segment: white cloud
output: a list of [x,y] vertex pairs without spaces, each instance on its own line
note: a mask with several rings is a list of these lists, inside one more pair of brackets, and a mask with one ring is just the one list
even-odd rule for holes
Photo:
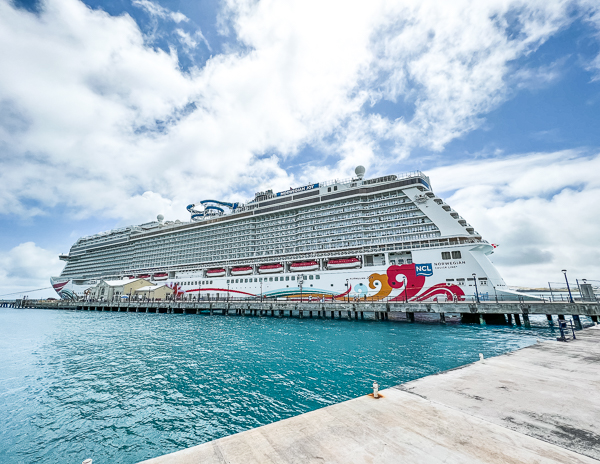
[[[389,171],[388,167],[416,146],[439,150],[452,139],[476,127],[488,111],[507,98],[507,77],[513,61],[527,54],[574,18],[566,14],[570,2],[489,2],[379,1],[345,2],[291,1],[227,2],[225,14],[241,48],[212,58],[201,68],[182,73],[175,50],[168,53],[148,47],[143,34],[129,15],[114,17],[74,0],[46,0],[38,16],[15,8],[6,0],[0,0],[0,47],[3,51],[3,68],[0,74],[0,133],[3,169],[0,173],[0,213],[38,215],[47,208],[63,204],[80,217],[99,214],[128,223],[149,220],[159,212],[186,218],[185,205],[208,195],[242,199],[264,187],[287,188],[300,182],[349,175],[359,161],[374,171]],[[309,166],[295,178],[281,170],[281,159],[289,160],[308,142],[331,158],[320,168]],[[364,110],[382,99],[407,102],[407,116],[394,120]],[[133,3],[155,17],[181,22],[186,19],[149,0],[137,0]],[[194,35],[179,28],[177,34],[191,49],[204,39],[200,30]],[[394,146],[391,154],[381,148],[383,142]]]
[[182,44],[187,51],[194,49],[199,45],[197,39],[201,40],[206,46],[209,51],[212,51],[210,45],[205,37],[202,33],[201,30],[197,30],[193,35],[179,28],[175,30],[175,32],[179,38],[180,43]]
[[180,12],[174,12],[156,3],[149,0],[133,0],[132,4],[145,10],[149,15],[163,19],[170,19],[176,23],[185,22],[189,20],[185,15]]
[[[34,289],[47,289],[37,292],[29,292],[29,298],[50,297],[56,297],[56,293],[50,286],[49,277],[59,275],[64,265],[59,261],[57,253],[38,247],[32,242],[25,242],[13,248],[7,252],[0,252],[0,295],[16,292],[27,292]],[[12,299],[24,296],[19,294],[0,297],[6,299]]]
[[583,278],[600,280],[600,250],[597,243],[600,229],[600,210],[597,205],[600,194],[600,153],[590,157],[574,151],[563,151],[554,153],[535,153],[494,160],[490,159],[442,167],[429,172],[435,192],[443,198],[490,242],[501,245],[491,257],[509,285],[546,286],[548,281],[561,281],[561,269],[568,269],[571,279]]

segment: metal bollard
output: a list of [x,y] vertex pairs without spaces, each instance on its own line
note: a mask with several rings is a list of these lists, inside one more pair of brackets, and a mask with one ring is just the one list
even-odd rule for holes
[[484,359],[484,355],[481,353],[479,353],[479,357],[480,361],[483,361]]
[[373,382],[373,397],[375,398],[379,398],[379,392],[378,394],[379,388],[379,386],[377,382]]

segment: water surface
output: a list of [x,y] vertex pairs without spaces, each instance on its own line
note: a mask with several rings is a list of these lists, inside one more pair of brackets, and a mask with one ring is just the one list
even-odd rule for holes
[[375,379],[383,388],[478,360],[478,352],[489,357],[535,343],[537,337],[554,337],[543,320],[532,329],[454,324],[447,325],[335,320],[258,318],[254,317],[85,312],[1,308],[0,317],[0,462],[8,464],[45,462],[78,463],[91,456],[95,463],[133,463],[303,413],[368,393]]

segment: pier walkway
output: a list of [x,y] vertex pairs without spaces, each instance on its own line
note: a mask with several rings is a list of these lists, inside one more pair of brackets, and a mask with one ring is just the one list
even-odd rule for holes
[[600,456],[600,326],[576,332],[577,339],[566,342],[545,341],[520,350],[383,390],[379,399],[365,396],[164,456],[148,460],[143,464],[244,463],[503,463],[599,463]]
[[59,300],[26,300],[0,301],[0,307],[12,307],[75,310],[182,314],[210,314],[250,316],[294,317],[315,317],[336,319],[362,319],[366,317],[383,320],[403,318],[410,322],[415,322],[415,314],[437,314],[441,323],[446,323],[446,314],[459,314],[463,322],[484,324],[488,323],[511,324],[530,326],[529,315],[545,315],[551,321],[553,315],[562,320],[567,315],[573,316],[573,320],[578,330],[582,327],[578,316],[589,316],[594,323],[599,322],[600,304],[596,302],[577,302],[573,303],[559,302],[420,302],[348,302],[344,301],[326,302],[271,301],[163,301],[159,302],[141,301],[94,302]]

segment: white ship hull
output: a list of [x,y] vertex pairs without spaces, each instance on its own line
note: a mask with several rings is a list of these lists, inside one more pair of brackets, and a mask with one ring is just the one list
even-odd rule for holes
[[253,275],[244,277],[226,276],[219,278],[203,277],[201,272],[182,273],[177,279],[170,279],[168,283],[176,292],[179,297],[196,300],[200,292],[201,297],[221,300],[229,298],[261,298],[261,289],[263,298],[288,299],[300,299],[299,275],[303,276],[302,297],[324,298],[327,302],[332,299],[367,299],[373,301],[469,301],[475,297],[475,283],[471,274],[476,274],[478,292],[481,300],[492,300],[497,296],[510,295],[504,282],[485,254],[492,247],[488,245],[463,245],[452,250],[461,249],[462,259],[440,260],[442,248],[413,251],[413,264],[368,266],[358,269],[329,270],[325,269],[299,273],[286,273],[276,276]]

